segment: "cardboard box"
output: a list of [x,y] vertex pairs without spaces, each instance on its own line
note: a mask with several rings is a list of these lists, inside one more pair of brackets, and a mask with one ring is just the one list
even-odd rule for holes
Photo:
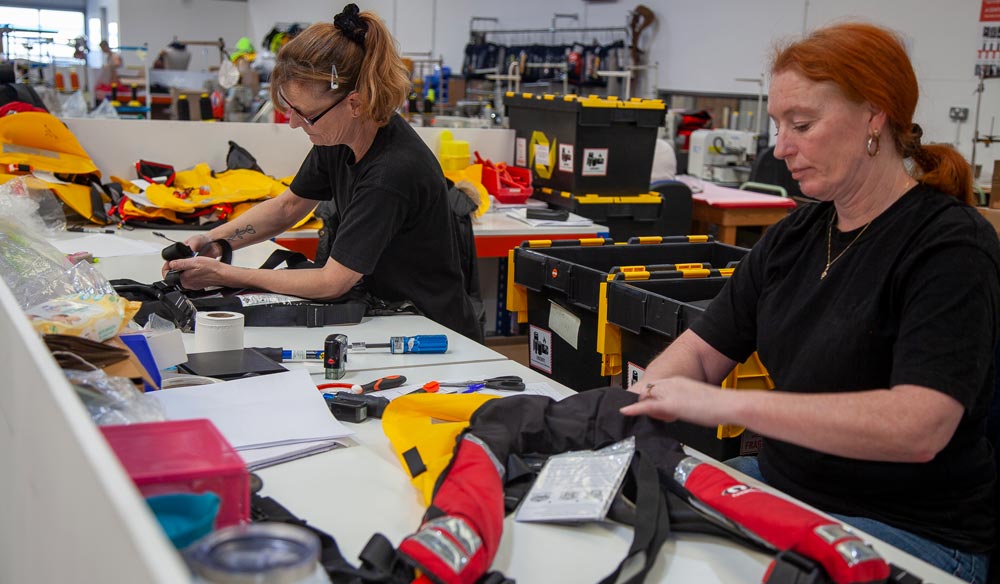
[[996,209],[981,207],[976,207],[977,211],[987,219],[998,233],[1000,236],[1000,209]]

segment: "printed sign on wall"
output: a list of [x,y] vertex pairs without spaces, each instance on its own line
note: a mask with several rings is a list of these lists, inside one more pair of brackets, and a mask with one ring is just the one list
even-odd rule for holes
[[980,22],[1000,22],[1000,0],[982,0],[982,5],[980,18]]
[[981,24],[982,37],[979,40],[979,47],[977,50],[975,66],[974,72],[976,77],[989,78],[1000,77],[1000,24]]

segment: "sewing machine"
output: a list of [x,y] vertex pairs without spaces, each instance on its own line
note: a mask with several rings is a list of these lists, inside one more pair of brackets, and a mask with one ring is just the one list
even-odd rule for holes
[[757,136],[754,132],[719,129],[700,129],[693,132],[690,137],[688,173],[704,180],[726,185],[737,185],[747,181],[749,177],[751,163],[757,152]]

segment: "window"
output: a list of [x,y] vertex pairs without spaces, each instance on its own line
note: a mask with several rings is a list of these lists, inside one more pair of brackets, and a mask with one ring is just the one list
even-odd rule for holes
[[84,13],[80,11],[38,9],[0,6],[0,25],[26,30],[5,34],[3,50],[8,58],[22,58],[42,62],[49,62],[54,59],[62,61],[72,59],[74,54],[74,39],[85,35],[85,22]]

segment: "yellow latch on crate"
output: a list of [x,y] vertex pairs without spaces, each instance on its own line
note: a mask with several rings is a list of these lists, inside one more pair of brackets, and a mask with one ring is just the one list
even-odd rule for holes
[[[756,351],[743,363],[737,365],[723,381],[721,385],[723,389],[740,390],[772,390],[775,386],[766,368],[761,361]],[[746,429],[742,426],[727,424],[718,425],[717,436],[720,439],[738,437]]]
[[602,282],[600,286],[598,312],[598,324],[596,345],[598,352],[602,354],[602,361],[601,376],[619,376],[622,372],[621,332],[619,327],[608,322],[607,317],[608,310],[607,293],[607,282]]
[[528,323],[528,308],[527,291],[523,286],[516,284],[514,275],[515,267],[514,257],[515,250],[511,249],[508,253],[507,288],[506,309],[511,312],[516,312],[517,316],[517,323]]

